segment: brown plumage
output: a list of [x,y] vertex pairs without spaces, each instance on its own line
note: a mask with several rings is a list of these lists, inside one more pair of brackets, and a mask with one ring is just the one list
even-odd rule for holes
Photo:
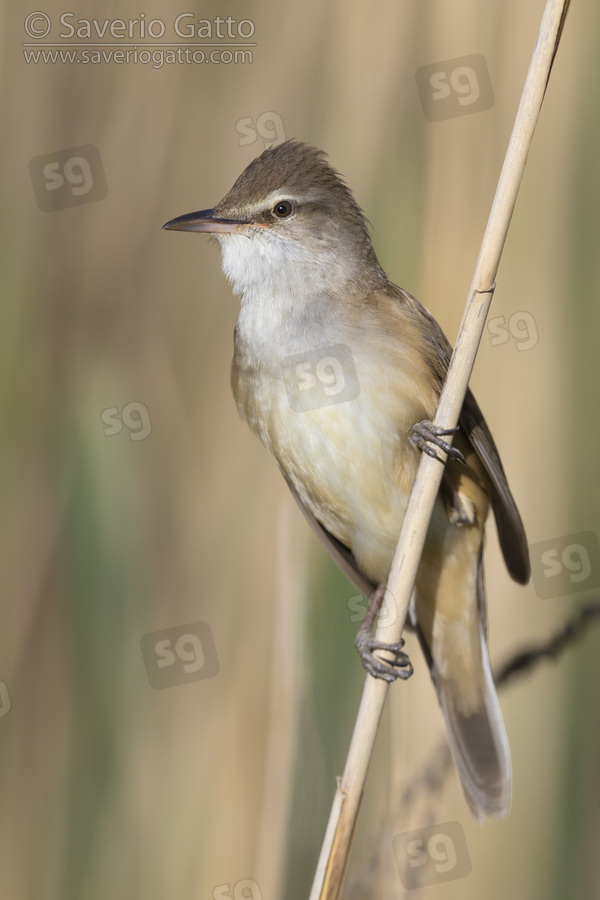
[[[416,299],[390,282],[376,260],[364,216],[347,187],[319,150],[290,140],[268,150],[250,164],[216,208],[174,219],[165,227],[214,233],[221,245],[224,271],[241,299],[232,370],[232,388],[239,412],[274,456],[292,492],[319,538],[352,582],[365,592],[386,581],[420,454],[410,439],[412,424],[433,419],[452,350],[438,323]],[[510,753],[493,682],[487,650],[482,556],[485,520],[491,503],[506,564],[513,579],[525,584],[530,575],[526,537],[493,440],[470,390],[466,397],[454,446],[464,453],[465,465],[449,460],[430,525],[414,593],[416,625],[446,721],[449,742],[469,806],[478,820],[505,815],[510,803],[511,781]],[[305,373],[320,358],[343,380],[352,372],[358,387],[350,395],[299,411],[290,395],[289,360]]]

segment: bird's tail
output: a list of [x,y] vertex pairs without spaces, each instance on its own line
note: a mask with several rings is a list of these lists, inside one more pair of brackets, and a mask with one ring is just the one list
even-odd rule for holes
[[437,596],[433,627],[426,639],[420,626],[419,632],[430,666],[431,673],[445,721],[449,745],[469,808],[477,821],[482,823],[487,818],[501,818],[507,814],[510,806],[512,776],[510,750],[490,665],[485,630],[485,603],[482,560],[480,555],[477,576],[474,580],[472,604],[467,602],[473,611],[472,615],[446,617]]
[[485,637],[481,634],[481,657],[485,689],[480,707],[469,715],[463,714],[455,699],[455,687],[448,679],[440,678],[436,686],[440,703],[446,724],[447,735],[449,744],[469,808],[477,821],[482,822],[488,817],[501,818],[509,812],[512,781],[510,750],[491,670]]

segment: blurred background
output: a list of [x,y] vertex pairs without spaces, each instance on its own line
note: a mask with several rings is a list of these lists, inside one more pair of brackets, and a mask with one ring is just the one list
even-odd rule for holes
[[[73,13],[50,0],[34,16],[3,0],[0,260],[2,279],[1,370],[0,895],[11,900],[173,900],[306,898],[365,677],[352,644],[365,603],[325,556],[291,500],[273,461],[238,418],[228,384],[237,303],[221,273],[219,250],[204,236],[160,232],[168,218],[216,204],[246,165],[270,143],[295,137],[326,149],[372,223],[375,248],[389,277],[423,300],[454,341],[541,17],[544,3],[402,0],[230,4],[85,2]],[[597,466],[600,307],[596,282],[600,201],[599,4],[584,0],[571,9],[521,189],[472,383],[500,450],[532,544],[535,579],[524,589],[509,581],[490,523],[486,559],[492,660],[497,664],[529,642],[545,638],[598,591],[600,514]],[[400,801],[443,734],[442,720],[419,647],[408,638],[415,676],[391,690],[365,794],[346,886],[347,898],[590,898],[600,884],[600,731],[598,701],[600,635],[596,630],[554,663],[543,663],[500,694],[515,767],[510,817],[480,828],[471,821],[453,770],[439,796],[422,791],[404,810]],[[408,893],[394,852],[401,834],[435,837],[426,852],[425,887]],[[206,63],[192,58],[191,44],[205,44]]]

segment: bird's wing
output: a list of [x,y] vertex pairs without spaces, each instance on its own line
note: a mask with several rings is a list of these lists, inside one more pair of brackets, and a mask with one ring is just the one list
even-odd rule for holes
[[491,499],[499,540],[506,566],[512,578],[520,584],[526,584],[530,577],[530,563],[528,545],[523,523],[509,488],[496,446],[482,413],[472,393],[468,390],[459,421],[461,429],[468,438],[484,466],[494,488]]
[[[484,467],[492,486],[491,502],[495,517],[499,540],[506,566],[512,578],[519,583],[526,584],[530,576],[530,560],[525,530],[519,513],[509,488],[497,448],[481,411],[470,389],[468,388],[459,421],[461,431],[471,444]],[[390,284],[389,288],[392,296],[406,308],[412,309],[420,322],[430,350],[430,364],[441,388],[446,376],[452,353],[451,345],[436,320],[421,303],[401,288]]]
[[369,596],[376,587],[360,570],[351,551],[325,528],[308,508],[283,470],[279,468],[283,475],[293,496],[316,535],[339,568],[348,578],[365,596]]

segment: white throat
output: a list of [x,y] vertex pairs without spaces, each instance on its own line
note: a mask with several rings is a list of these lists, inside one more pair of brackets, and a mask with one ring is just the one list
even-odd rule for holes
[[337,260],[332,263],[329,254],[319,254],[299,242],[256,231],[249,237],[239,234],[216,235],[221,247],[223,270],[235,293],[241,296],[241,308],[236,331],[237,351],[243,351],[247,363],[278,366],[281,359],[320,341],[327,343],[327,332],[338,317],[339,303],[332,288],[332,284],[343,285],[348,277],[348,267],[342,268]]
[[223,270],[235,293],[241,296],[243,303],[251,302],[254,297],[260,301],[266,296],[276,297],[281,304],[285,303],[287,297],[293,298],[296,303],[309,296],[328,290],[332,282],[332,273],[328,255],[323,255],[295,240],[289,240],[260,229],[247,236],[239,234],[216,235],[221,247]]

